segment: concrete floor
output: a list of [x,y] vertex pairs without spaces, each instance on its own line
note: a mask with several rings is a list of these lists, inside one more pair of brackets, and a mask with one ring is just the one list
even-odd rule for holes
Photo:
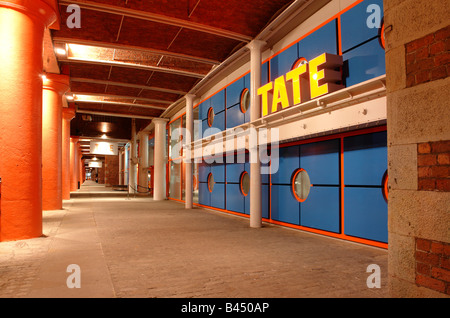
[[[154,298],[343,298],[379,298],[388,297],[387,284],[387,250],[375,248],[267,224],[262,229],[250,229],[248,219],[205,209],[184,210],[184,205],[173,201],[154,202],[148,197],[127,197],[126,193],[110,191],[106,188],[87,182],[71,200],[64,201],[64,209],[59,211],[44,211],[43,225],[45,237],[13,242],[0,242],[0,298],[7,298],[115,298],[149,297]],[[370,264],[378,264],[381,269],[381,288],[368,288],[366,281],[370,274],[365,271]],[[72,282],[73,272],[66,271],[71,263],[79,266],[81,288],[68,288],[67,281]]]

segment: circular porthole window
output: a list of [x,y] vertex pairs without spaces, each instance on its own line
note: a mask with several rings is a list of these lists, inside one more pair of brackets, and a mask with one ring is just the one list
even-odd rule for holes
[[208,187],[209,192],[212,192],[214,188],[215,183],[214,178],[212,174],[213,173],[209,173],[207,181]]
[[245,196],[247,196],[249,194],[250,186],[250,179],[249,174],[245,171],[241,174],[240,181],[240,185],[241,193]]
[[379,28],[379,41],[380,45],[384,50],[385,48],[385,29],[384,18],[381,25],[381,28]]
[[215,116],[213,107],[210,107],[208,111],[207,119],[209,127],[213,127],[212,126],[214,122],[214,118]]
[[246,113],[250,106],[250,93],[248,88],[246,88],[242,91],[240,101],[240,110],[241,108],[242,113]]
[[307,198],[310,192],[311,184],[309,176],[307,172],[303,169],[298,169],[294,172],[292,180],[292,188],[293,194],[297,201],[302,202],[304,202]]
[[292,70],[297,68],[303,65],[308,63],[308,62],[305,57],[301,57],[295,61],[291,69],[292,69]]
[[386,202],[388,201],[388,178],[387,169],[383,176],[382,183],[382,190],[383,196]]

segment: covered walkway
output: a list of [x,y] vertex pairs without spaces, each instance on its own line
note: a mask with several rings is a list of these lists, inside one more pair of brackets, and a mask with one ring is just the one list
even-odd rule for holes
[[[170,298],[291,298],[326,297],[388,297],[387,282],[387,250],[380,249],[266,224],[260,229],[249,228],[247,219],[204,209],[185,210],[183,205],[173,201],[154,202],[148,197],[105,196],[76,197],[64,202],[64,210],[44,211],[43,223],[45,237],[20,241],[4,242],[0,245],[0,297],[85,297],[120,298],[143,297]],[[368,288],[366,282],[370,274],[365,271],[370,264],[378,264],[381,269],[381,288]],[[71,273],[66,270],[71,263],[80,267],[81,288],[68,288],[67,279]],[[77,192],[109,192],[107,188],[86,184]]]

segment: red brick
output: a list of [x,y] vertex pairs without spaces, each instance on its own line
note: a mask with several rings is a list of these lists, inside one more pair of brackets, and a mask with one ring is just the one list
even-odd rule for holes
[[449,270],[450,270],[450,258],[446,257],[442,257],[441,260],[441,268],[443,268]]
[[445,41],[441,41],[432,44],[429,49],[429,54],[434,55],[444,52],[445,52],[446,48],[446,46]]
[[416,74],[416,84],[426,83],[427,82],[431,80],[431,72],[428,70],[423,70],[425,71],[421,71]]
[[428,264],[420,263],[416,263],[416,272],[423,275],[430,276],[431,276],[431,268]]
[[445,244],[444,247],[444,255],[446,256],[450,256],[450,244]]
[[406,55],[406,63],[407,65],[414,64],[416,58],[415,53],[416,52],[413,52]]
[[416,261],[435,266],[438,266],[439,264],[439,255],[435,254],[432,254],[420,251],[416,251],[415,254]]
[[[450,63],[450,54],[448,53],[445,53],[437,55],[434,58],[434,64],[435,66],[439,66],[446,65]],[[428,61],[429,59],[425,60]]]
[[432,82],[434,80],[442,79],[447,77],[447,67],[445,66],[440,66],[436,68],[434,68],[431,72],[431,78]]
[[450,152],[450,141],[440,141],[436,142],[432,142],[431,145],[431,149],[433,153],[446,153]]
[[427,59],[430,55],[430,48],[427,46],[426,46],[419,49],[415,52],[416,58],[417,63],[422,63],[422,61]]
[[409,53],[421,48],[430,44],[434,41],[434,34],[431,34],[424,37],[418,39],[406,44],[406,52]]
[[443,243],[439,242],[431,242],[431,252],[435,254],[442,254],[443,252],[444,247]]
[[445,292],[446,288],[445,283],[442,281],[429,277],[421,275],[417,275],[416,278],[416,284],[420,286],[426,287],[440,292]]
[[436,180],[434,179],[419,179],[418,182],[418,190],[421,191],[432,191],[436,189]]
[[437,163],[437,156],[434,154],[419,154],[417,158],[418,162],[418,166],[427,166],[436,165]]
[[438,279],[442,280],[446,282],[450,282],[450,271],[441,268],[435,267],[433,267],[431,271],[431,276],[437,279]]
[[431,248],[431,241],[429,240],[418,238],[416,240],[416,249],[419,250],[429,252]]
[[450,166],[432,166],[431,169],[431,176],[437,178],[448,178],[450,175]]
[[449,165],[450,163],[450,153],[440,153],[442,154],[438,154],[437,159],[437,163],[440,165]]
[[450,179],[437,179],[435,189],[442,192],[450,192]]
[[406,87],[412,87],[416,85],[415,76],[416,75],[407,75],[406,83]]
[[450,26],[448,26],[435,32],[435,41],[438,41],[449,38],[450,36]]
[[429,143],[421,143],[419,144],[418,145],[418,153],[422,154],[426,153],[430,153],[431,151],[431,144]]
[[432,177],[432,172],[431,167],[419,167],[418,170],[418,177],[421,178],[428,178]]

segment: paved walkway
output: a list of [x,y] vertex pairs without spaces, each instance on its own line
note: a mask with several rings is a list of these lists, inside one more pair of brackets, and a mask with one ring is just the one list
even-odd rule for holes
[[[13,242],[0,242],[0,298],[41,297],[84,297],[107,298],[117,297],[188,298],[306,298],[312,297],[327,298],[377,298],[388,297],[387,284],[387,251],[267,224],[262,229],[250,229],[248,219],[204,209],[185,210],[182,204],[172,201],[155,202],[149,197],[78,197],[64,202],[64,209],[60,211],[44,211],[44,231],[45,237]],[[366,282],[370,274],[365,271],[370,264],[378,264],[381,269],[381,288],[368,288]],[[68,288],[67,281],[72,282],[74,271],[66,272],[71,263],[79,266],[81,288]],[[92,191],[84,186],[81,191]]]

